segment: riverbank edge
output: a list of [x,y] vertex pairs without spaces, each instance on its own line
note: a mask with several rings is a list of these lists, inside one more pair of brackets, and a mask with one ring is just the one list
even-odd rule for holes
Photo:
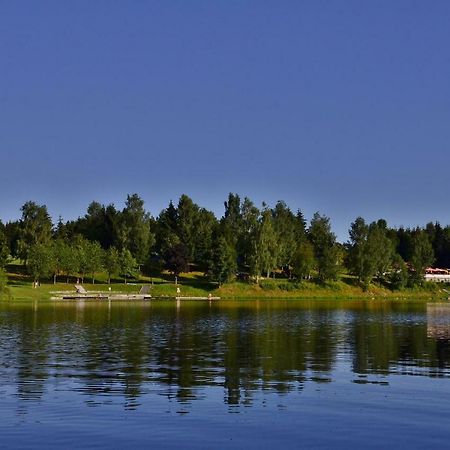
[[[261,288],[260,286],[241,283],[237,285],[234,283],[214,289],[205,289],[190,286],[170,284],[162,286],[155,285],[151,291],[153,296],[158,297],[176,298],[176,287],[180,287],[181,292],[178,296],[193,297],[208,297],[209,293],[212,297],[218,297],[222,300],[334,300],[386,300],[447,301],[450,293],[436,285],[433,290],[408,289],[393,291],[377,286],[364,292],[361,287],[336,285],[332,287],[325,287],[316,285],[288,291],[284,291],[278,288],[268,289]],[[25,300],[50,300],[53,291],[73,292],[73,288],[66,284],[44,284],[36,288],[29,285],[23,284],[19,285],[11,285],[9,289],[9,295],[3,295],[0,300],[20,301]],[[114,284],[111,293],[117,292],[136,293],[136,288],[140,285],[122,285]],[[108,293],[110,286],[103,284],[86,284],[87,291],[92,291]]]

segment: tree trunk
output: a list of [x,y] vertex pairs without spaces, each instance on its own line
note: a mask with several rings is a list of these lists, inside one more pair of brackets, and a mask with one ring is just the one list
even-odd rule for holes
[[53,279],[53,283],[55,286],[56,282],[56,274],[54,274]]
[[92,278],[92,284],[95,284],[95,277],[93,273]]

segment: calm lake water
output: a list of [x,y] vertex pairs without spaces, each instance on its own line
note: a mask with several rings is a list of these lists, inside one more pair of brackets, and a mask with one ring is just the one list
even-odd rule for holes
[[450,448],[450,304],[374,301],[265,301],[181,303],[178,308],[175,302],[131,303],[0,303],[0,448],[6,448],[267,448]]

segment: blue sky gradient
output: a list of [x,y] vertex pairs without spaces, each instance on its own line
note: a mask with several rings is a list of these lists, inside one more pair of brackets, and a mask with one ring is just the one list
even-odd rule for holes
[[224,202],[229,191],[272,205],[282,198],[295,210],[300,207],[308,219],[317,210],[329,216],[340,240],[346,240],[348,225],[360,214],[370,221],[383,216],[391,226],[424,224],[431,219],[450,224],[449,192],[450,94],[450,1],[394,1],[64,1],[0,1],[0,152],[2,169],[0,179],[0,219],[8,220],[20,217],[19,207],[28,199],[47,204],[52,217],[75,218],[83,214],[92,199],[122,207],[127,193],[140,193],[153,215],[184,193],[221,216]]

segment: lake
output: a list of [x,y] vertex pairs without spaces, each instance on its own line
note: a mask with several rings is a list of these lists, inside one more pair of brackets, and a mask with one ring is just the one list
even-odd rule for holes
[[449,448],[450,442],[450,304],[396,301],[328,301],[263,300],[255,301],[185,302],[98,303],[2,302],[0,306],[0,448],[6,448],[203,448],[436,448]]

